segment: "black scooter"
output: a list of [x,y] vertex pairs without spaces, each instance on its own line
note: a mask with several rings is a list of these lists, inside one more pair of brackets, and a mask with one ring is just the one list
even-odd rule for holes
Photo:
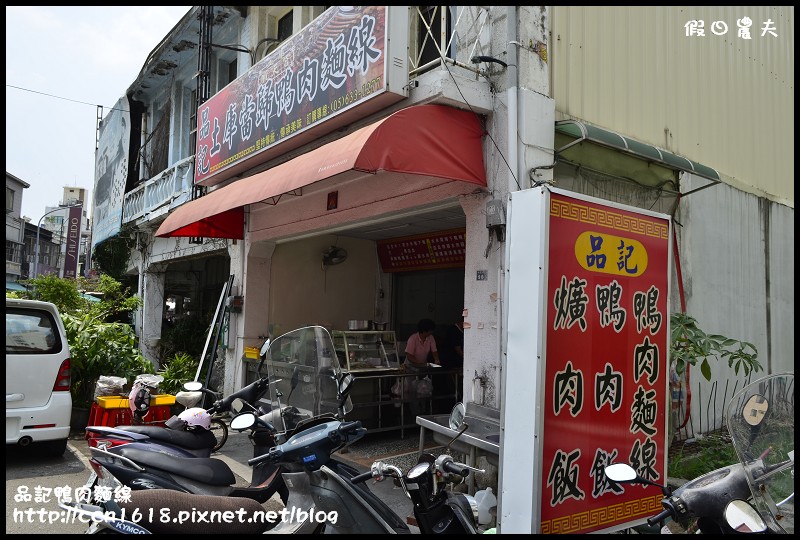
[[607,465],[603,471],[608,479],[619,484],[641,484],[660,488],[664,496],[662,500],[663,511],[647,519],[648,525],[664,524],[665,520],[672,519],[685,527],[695,521],[701,534],[774,533],[794,533],[794,381],[792,373],[767,376],[750,383],[731,398],[726,411],[728,431],[740,462],[707,473],[673,490],[644,478],[632,466],[623,463]]
[[[485,472],[462,463],[455,462],[449,454],[443,454],[437,457],[427,453],[423,453],[416,464],[404,474],[398,467],[378,461],[373,463],[370,470],[352,479],[355,484],[371,478],[381,482],[387,477],[397,480],[413,503],[414,515],[421,533],[426,534],[475,534],[479,532],[477,525],[478,510],[474,497],[446,488],[462,483],[471,471]],[[447,447],[469,428],[463,421],[465,408],[460,403],[455,406],[451,415],[451,425],[459,430]]]
[[[99,442],[98,446],[91,448],[90,463],[94,471],[86,485],[93,492],[95,483],[111,488],[126,486],[133,490],[165,489],[197,494],[242,497],[265,503],[277,492],[285,503],[288,498],[288,489],[284,483],[278,466],[264,465],[254,467],[250,487],[237,487],[235,475],[226,463],[214,458],[182,454],[171,447],[182,444],[190,450],[201,445],[198,450],[210,452],[209,431],[204,429],[182,430],[151,426],[127,426],[123,428],[86,428],[114,439]],[[211,412],[233,410],[237,412],[247,407],[257,411],[256,404],[269,390],[270,378],[263,375],[256,381],[224,399],[217,401],[207,410]],[[251,429],[250,438],[254,446],[254,456],[262,455],[276,444],[277,431],[272,425],[263,422]],[[269,339],[262,345],[260,362],[257,370],[259,374],[270,345]],[[115,444],[121,438],[128,443]]]
[[[112,427],[100,426],[87,426],[85,430],[91,434],[93,446],[102,446],[106,449],[125,445],[147,451],[152,451],[179,457],[209,457],[222,446],[227,438],[227,426],[220,420],[213,420],[221,424],[218,436],[210,430],[199,428],[187,428],[182,420],[176,415],[167,420],[164,426],[142,425],[132,425]],[[269,380],[266,376],[256,381],[223,399],[217,399],[206,411],[211,415],[231,411],[231,405],[237,398],[251,404],[256,404],[268,392]],[[184,388],[197,388],[193,384],[199,385],[200,389],[177,393],[176,400],[187,409],[199,402],[203,392],[214,393],[203,388],[200,383],[185,383]]]
[[[261,507],[246,499],[195,495],[161,490],[142,491],[132,494],[131,501],[117,504],[110,502],[93,505],[59,502],[60,507],[76,514],[94,517],[98,521],[93,532],[146,533],[216,533],[223,534],[257,533],[406,534],[410,533],[409,527],[362,482],[374,476],[373,469],[363,474],[336,459],[334,453],[364,436],[366,432],[359,421],[348,422],[316,419],[298,427],[298,431],[284,443],[276,446],[263,455],[248,461],[250,465],[269,464],[285,467],[283,476],[291,491],[283,514],[265,518]],[[421,503],[415,509],[421,532],[441,534],[446,533],[476,533],[475,514],[463,496],[439,492],[433,496],[425,486],[417,490],[412,484],[432,477],[435,464],[426,463],[413,469],[403,476],[404,485],[413,498]],[[469,470],[466,466],[442,458],[437,469],[452,474],[466,475]],[[231,428],[240,429],[257,421],[254,413],[242,413],[231,422]],[[388,476],[392,466],[375,468]],[[202,526],[192,516],[205,516]],[[221,518],[225,512],[231,517],[227,522]]]
[[[297,408],[312,412],[312,417],[298,424],[283,443],[276,445],[263,454],[248,461],[251,466],[267,465],[281,467],[283,480],[289,488],[289,497],[280,520],[267,522],[258,519],[258,513],[264,510],[249,499],[199,495],[157,489],[133,492],[129,502],[88,505],[59,502],[59,506],[72,512],[103,515],[93,532],[212,533],[277,533],[322,532],[345,534],[402,534],[411,532],[407,524],[368,488],[363,481],[374,476],[372,470],[364,474],[337,459],[335,453],[363,437],[366,433],[360,422],[345,422],[344,413],[352,407],[348,396],[354,379],[349,373],[340,374],[330,334],[322,327],[306,327],[277,338],[275,350],[287,365],[286,359],[303,361],[300,365],[302,390],[299,395],[309,398],[298,404]],[[418,514],[420,522],[430,523],[429,532],[475,532],[474,511],[470,520],[470,506],[462,504],[467,499],[421,488],[419,496],[414,495],[420,502]],[[433,474],[435,463],[413,469],[405,477],[405,485],[411,494],[414,490],[412,482]],[[238,414],[231,422],[230,429],[251,429],[260,422],[254,412]],[[438,469],[450,473],[467,474],[469,468],[442,458]],[[225,510],[231,511],[232,521],[206,520],[200,523],[190,516],[222,517]],[[335,405],[336,415],[320,414],[323,404]],[[172,519],[182,515],[188,518],[179,523]]]

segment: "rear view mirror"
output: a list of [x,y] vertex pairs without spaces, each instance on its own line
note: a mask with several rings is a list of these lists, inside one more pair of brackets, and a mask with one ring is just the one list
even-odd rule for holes
[[354,380],[353,374],[347,373],[340,378],[339,384],[339,396],[345,396],[349,394],[350,387]]
[[465,407],[463,403],[459,401],[453,408],[449,420],[449,425],[450,429],[457,430],[460,428],[464,421],[465,413]]
[[184,383],[183,388],[188,391],[200,391],[203,387],[202,383],[198,381],[189,381]]
[[628,482],[636,480],[638,475],[632,466],[622,463],[605,466],[605,474],[607,478],[615,482],[620,483]]
[[655,483],[642,476],[630,465],[622,463],[617,463],[608,465],[604,467],[604,473],[607,479],[613,482],[620,483],[627,483],[649,485],[660,488],[665,496],[670,496],[671,492],[667,486]]
[[256,423],[256,417],[254,413],[250,412],[246,412],[238,415],[233,418],[230,423],[230,428],[239,431],[250,428],[252,426]]
[[266,354],[269,348],[271,340],[268,337],[263,344],[260,350],[260,357],[262,357],[263,358]]
[[739,499],[734,499],[728,503],[723,514],[727,523],[735,532],[750,533],[760,533],[767,529],[766,524],[758,512],[749,502]]
[[231,404],[231,411],[236,414],[240,413],[244,410],[245,406],[245,405],[244,401],[240,398],[236,398]]

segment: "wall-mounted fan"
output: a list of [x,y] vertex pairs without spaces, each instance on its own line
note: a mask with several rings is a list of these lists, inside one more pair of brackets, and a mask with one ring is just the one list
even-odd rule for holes
[[324,252],[323,257],[323,267],[335,265],[341,263],[345,261],[347,257],[347,251],[343,248],[335,246],[332,246]]

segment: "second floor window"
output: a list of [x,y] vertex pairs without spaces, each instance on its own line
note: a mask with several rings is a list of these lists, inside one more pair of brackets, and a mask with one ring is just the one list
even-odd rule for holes
[[293,29],[293,11],[289,11],[289,12],[278,20],[277,39],[282,42],[292,35]]
[[20,258],[21,250],[21,244],[12,241],[6,240],[6,260],[12,262],[21,262]]
[[[417,43],[421,50],[418,66],[422,66],[432,61],[440,59],[440,51],[444,57],[453,58],[452,50],[443,50],[447,45],[452,35],[452,20],[450,10],[448,6],[421,6],[418,8],[421,19],[418,27],[417,36]],[[445,42],[442,44],[442,20],[443,16],[445,20]]]
[[196,152],[197,130],[197,90],[191,90],[189,108],[189,131],[190,135],[189,140],[189,144],[187,156],[194,154]]

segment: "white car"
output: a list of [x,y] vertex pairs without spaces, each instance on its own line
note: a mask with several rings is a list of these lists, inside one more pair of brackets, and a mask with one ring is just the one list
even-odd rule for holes
[[25,446],[32,444],[41,449],[46,455],[59,456],[64,453],[69,435],[72,406],[70,390],[70,353],[65,330],[57,308],[54,304],[40,301],[6,298],[6,444]]

